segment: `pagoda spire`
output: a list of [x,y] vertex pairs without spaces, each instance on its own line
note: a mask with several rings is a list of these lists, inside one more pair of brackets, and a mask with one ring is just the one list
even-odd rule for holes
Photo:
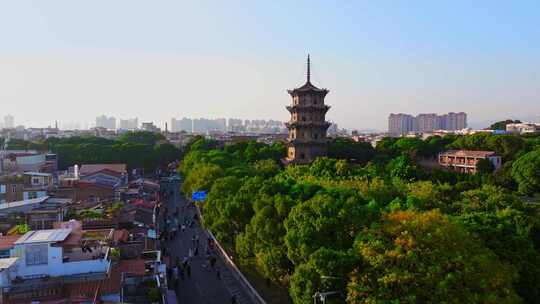
[[310,78],[311,74],[310,69],[310,56],[308,53],[307,60],[307,83],[310,83]]

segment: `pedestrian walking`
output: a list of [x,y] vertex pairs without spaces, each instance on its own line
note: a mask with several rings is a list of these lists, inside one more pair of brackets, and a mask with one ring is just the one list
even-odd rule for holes
[[176,267],[179,269],[180,278],[183,280],[184,280],[184,271],[183,267],[179,266]]
[[191,277],[191,266],[189,262],[188,261],[186,268],[187,276],[190,277]]
[[199,252],[199,251],[198,247],[195,247],[194,254],[196,256],[198,256]]
[[183,223],[181,227],[182,232],[184,232],[186,227]]
[[191,248],[189,248],[188,254],[190,259],[191,258],[193,257],[193,249]]
[[197,233],[195,236],[195,241],[197,248],[199,244],[199,236]]
[[174,281],[178,280],[179,276],[178,269],[178,267],[173,267],[173,275]]
[[207,254],[205,258],[205,263],[202,264],[203,269],[204,268],[208,268],[206,269],[210,270],[210,256]]
[[195,245],[196,243],[196,238],[194,234],[192,237],[192,244]]
[[172,280],[172,269],[169,267],[168,267],[166,272],[167,276],[167,280],[170,281]]
[[219,267],[216,267],[216,275],[218,279],[221,279],[221,272]]
[[211,256],[210,261],[211,268],[214,269],[216,264],[217,260],[215,256]]

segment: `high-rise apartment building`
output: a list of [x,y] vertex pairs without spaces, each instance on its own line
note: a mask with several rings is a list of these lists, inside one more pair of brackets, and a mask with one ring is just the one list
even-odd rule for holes
[[417,129],[414,131],[423,132],[431,132],[435,130],[441,129],[441,127],[440,120],[441,122],[440,116],[434,113],[430,113],[428,114],[419,114],[416,118],[416,123]]
[[438,115],[434,113],[419,114],[415,117],[409,114],[405,114],[401,113],[397,114],[390,114],[388,120],[388,133],[393,136],[398,136],[407,134],[409,132],[432,132],[436,130],[460,130],[467,127],[467,114],[463,112],[456,113],[451,112],[443,115]]
[[459,130],[463,129],[467,127],[467,117],[466,113],[462,112],[457,113],[451,112],[449,112],[449,113],[442,116],[444,117],[443,122],[444,128],[442,129],[449,130]]
[[395,114],[391,113],[389,117],[389,122],[388,131],[391,135],[396,136],[403,135],[409,132],[414,130],[418,126],[415,126],[415,119],[412,115],[401,113]]
[[211,131],[226,132],[227,128],[227,120],[224,118],[214,119],[210,119],[201,118],[197,119],[193,119],[193,133],[206,133]]
[[14,117],[11,115],[7,115],[5,116],[4,117],[4,122],[3,127],[6,128],[15,128],[15,124]]
[[104,115],[103,115],[96,117],[96,127],[99,127],[104,128],[110,130],[115,130],[116,128],[116,118],[112,117],[108,117]]
[[120,119],[119,126],[120,129],[127,130],[134,130],[138,129],[138,118],[134,118],[130,119]]
[[239,119],[229,118],[228,121],[227,130],[230,132],[241,132],[245,130],[241,119]]
[[227,128],[227,120],[224,118],[218,118],[213,120],[213,124],[212,124],[214,132],[215,131],[226,132]]
[[193,123],[192,119],[188,118],[183,118],[180,120],[179,131],[184,131],[188,133],[192,133],[193,131]]
[[183,117],[185,118],[179,119],[172,118],[171,121],[171,131],[174,132],[181,132],[192,133],[193,129],[193,123],[192,119],[187,118]]

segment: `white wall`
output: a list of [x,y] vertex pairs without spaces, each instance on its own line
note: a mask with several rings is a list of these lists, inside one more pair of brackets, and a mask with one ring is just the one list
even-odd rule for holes
[[63,263],[62,260],[63,253],[61,247],[53,247],[49,245],[48,250],[48,264],[27,266],[25,260],[24,245],[17,245],[13,252],[14,256],[18,257],[16,272],[17,276],[31,276],[38,275],[61,276],[87,273],[108,272],[110,265],[110,261],[106,259],[100,259],[83,261],[69,262]]
[[0,287],[2,287],[9,286],[10,284],[9,269],[5,269],[1,271],[0,272]]

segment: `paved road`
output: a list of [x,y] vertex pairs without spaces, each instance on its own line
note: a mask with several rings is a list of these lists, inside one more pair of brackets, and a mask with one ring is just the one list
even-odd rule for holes
[[[191,228],[187,224],[184,232],[179,229],[175,238],[166,242],[165,246],[173,262],[179,257],[180,261],[189,256],[189,250],[194,248],[192,237],[197,234],[199,238],[199,255],[190,258],[191,268],[191,276],[184,275],[184,280],[180,279],[176,287],[176,291],[179,303],[184,304],[224,304],[231,303],[232,295],[235,295],[238,304],[246,304],[251,303],[241,289],[239,283],[232,277],[229,269],[225,267],[223,262],[218,256],[216,269],[211,270],[211,267],[202,267],[207,264],[205,250],[207,242],[207,237],[197,221],[194,222]],[[160,230],[164,227],[165,216],[163,210],[165,206],[168,210],[167,215],[167,219],[172,223],[167,226],[172,227],[174,223],[182,223],[186,220],[192,219],[196,211],[194,207],[190,205],[180,193],[178,183],[162,183],[162,189],[169,193],[164,199],[162,196],[162,207],[160,211]],[[175,219],[174,212],[178,206],[179,212]],[[220,278],[216,270],[219,269]]]

